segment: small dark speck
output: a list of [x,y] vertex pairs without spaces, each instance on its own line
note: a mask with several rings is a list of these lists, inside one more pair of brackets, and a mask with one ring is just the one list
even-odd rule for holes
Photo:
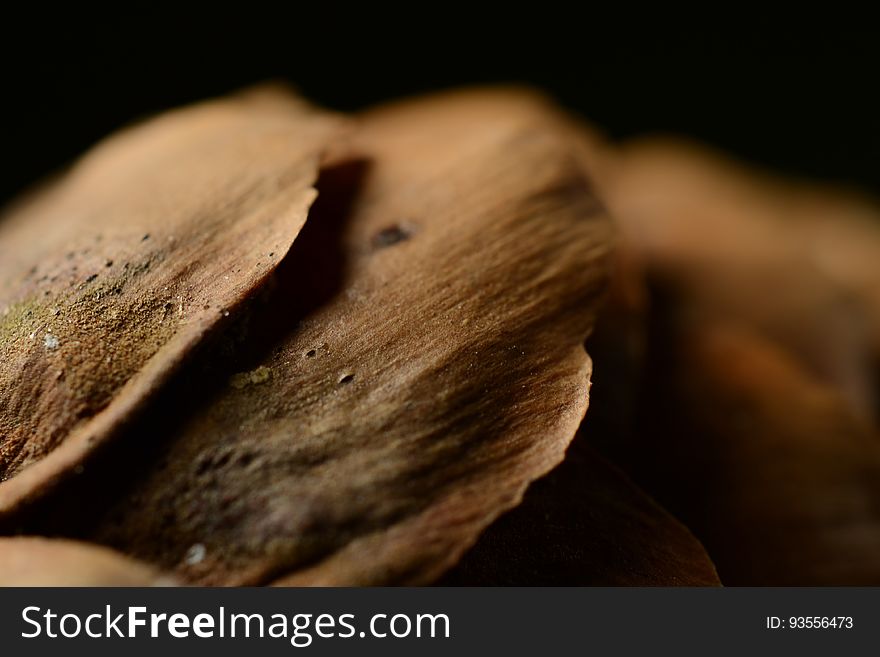
[[105,262],[105,267],[109,267],[108,268],[113,266],[113,260],[109,259],[108,258]]
[[373,247],[378,249],[385,248],[406,240],[410,237],[411,233],[400,225],[391,225],[375,233],[372,239],[372,243]]
[[206,474],[211,468],[212,462],[209,457],[202,457],[197,460],[195,474],[199,476]]
[[75,252],[68,252],[65,257],[69,260],[73,259],[75,256]]
[[148,233],[142,237],[142,241],[146,241],[150,239],[150,234]]
[[313,358],[315,357],[317,353],[315,349],[312,349],[307,351],[305,355],[306,355],[307,358]]
[[269,252],[268,254],[268,258],[269,256],[270,258],[274,256],[274,252]]
[[347,385],[353,382],[354,378],[354,374],[346,374],[339,379],[338,384],[339,385]]
[[98,276],[97,274],[93,274],[91,275],[85,279],[85,282],[88,283],[92,282],[98,278]]

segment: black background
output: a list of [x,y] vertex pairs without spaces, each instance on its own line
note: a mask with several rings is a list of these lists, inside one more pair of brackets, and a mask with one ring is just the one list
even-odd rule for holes
[[317,8],[289,2],[283,12],[246,2],[233,9],[212,6],[165,9],[127,4],[90,15],[41,5],[29,19],[5,19],[2,24],[2,177],[0,200],[6,200],[27,185],[58,169],[107,132],[152,112],[269,78],[287,79],[316,101],[346,111],[392,97],[466,83],[523,82],[539,86],[617,138],[646,133],[675,132],[712,143],[742,158],[791,173],[842,182],[880,194],[880,101],[877,94],[880,52],[873,21],[852,18],[845,23],[823,16],[807,29],[784,21],[770,26],[754,15],[728,15],[719,9],[704,21],[642,15],[635,5],[612,18],[594,15],[590,6],[537,4],[475,11],[477,6],[416,5],[382,13],[373,5],[324,4]]

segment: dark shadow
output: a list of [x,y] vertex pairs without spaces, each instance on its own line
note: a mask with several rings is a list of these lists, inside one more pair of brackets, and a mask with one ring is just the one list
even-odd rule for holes
[[277,268],[272,286],[263,305],[250,319],[250,325],[247,331],[247,344],[238,348],[237,371],[245,371],[259,364],[270,351],[297,326],[298,322],[323,305],[342,289],[348,270],[344,249],[340,241],[353,204],[365,178],[369,166],[366,160],[355,160],[339,164],[322,171],[317,186],[319,196],[309,212],[309,219],[287,255]]

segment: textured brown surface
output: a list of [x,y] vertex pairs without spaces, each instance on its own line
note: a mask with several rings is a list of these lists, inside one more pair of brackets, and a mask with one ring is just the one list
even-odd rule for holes
[[[108,487],[120,460],[89,470],[87,480],[105,482],[87,518],[74,505],[69,512],[40,512],[39,522],[77,517],[74,531],[174,572],[186,581],[219,584],[259,583],[281,577],[288,584],[428,583],[456,561],[491,521],[518,502],[527,484],[558,464],[587,406],[590,364],[582,346],[605,284],[611,225],[593,197],[551,109],[535,98],[511,92],[474,92],[394,105],[366,115],[355,142],[370,164],[360,171],[339,169],[333,191],[322,192],[310,219],[279,272],[274,292],[250,323],[249,353],[200,388],[187,382],[185,403],[178,398],[155,410],[134,444],[167,435],[168,448],[138,461],[139,478],[124,477],[116,491]],[[193,545],[206,548],[198,563],[185,557]],[[341,186],[350,186],[351,208],[345,207]]]
[[30,537],[0,538],[0,587],[29,586],[61,586],[68,587],[91,586],[111,586],[134,587],[174,584],[171,579],[162,577],[150,567],[103,547],[65,540]]
[[[634,472],[634,477],[684,521],[704,543],[726,585],[831,585],[880,583],[880,447],[876,421],[876,301],[870,253],[880,262],[876,230],[867,221],[869,205],[840,193],[783,182],[747,171],[722,159],[682,145],[647,143],[630,145],[603,176],[605,195],[620,221],[626,247],[639,260],[650,291],[639,394],[630,400],[632,413],[640,418],[619,440],[602,446]],[[593,346],[599,363],[607,349],[616,354],[625,351],[604,333],[604,344]]]
[[[530,486],[521,505],[504,515],[484,532],[476,544],[440,582],[447,585],[495,586],[719,586],[719,581],[713,565],[699,541],[680,523],[652,500],[623,474],[589,447],[584,436],[579,436],[569,448],[565,460],[550,473]],[[590,416],[597,401],[594,396],[584,425],[588,434],[595,429]]]
[[617,248],[610,289],[587,347],[593,361],[590,407],[577,436],[567,450],[564,462],[528,489],[522,503],[490,526],[442,582],[449,585],[582,586],[716,586],[720,584],[715,568],[702,545],[689,530],[590,446],[596,444],[603,446],[631,446],[637,418],[635,412],[644,364],[646,291],[641,273],[625,249]]
[[168,377],[185,355],[265,280],[286,252],[306,218],[321,154],[339,126],[337,119],[318,113],[280,90],[262,89],[166,114],[120,133],[97,146],[57,182],[15,207],[0,222],[0,482],[0,514],[70,470],[143,402]]

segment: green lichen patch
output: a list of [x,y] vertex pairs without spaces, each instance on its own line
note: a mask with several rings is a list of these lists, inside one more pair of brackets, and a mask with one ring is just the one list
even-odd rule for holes
[[261,366],[251,371],[240,373],[233,375],[230,380],[230,384],[233,388],[242,389],[251,386],[259,385],[268,382],[272,377],[272,371],[269,367]]

